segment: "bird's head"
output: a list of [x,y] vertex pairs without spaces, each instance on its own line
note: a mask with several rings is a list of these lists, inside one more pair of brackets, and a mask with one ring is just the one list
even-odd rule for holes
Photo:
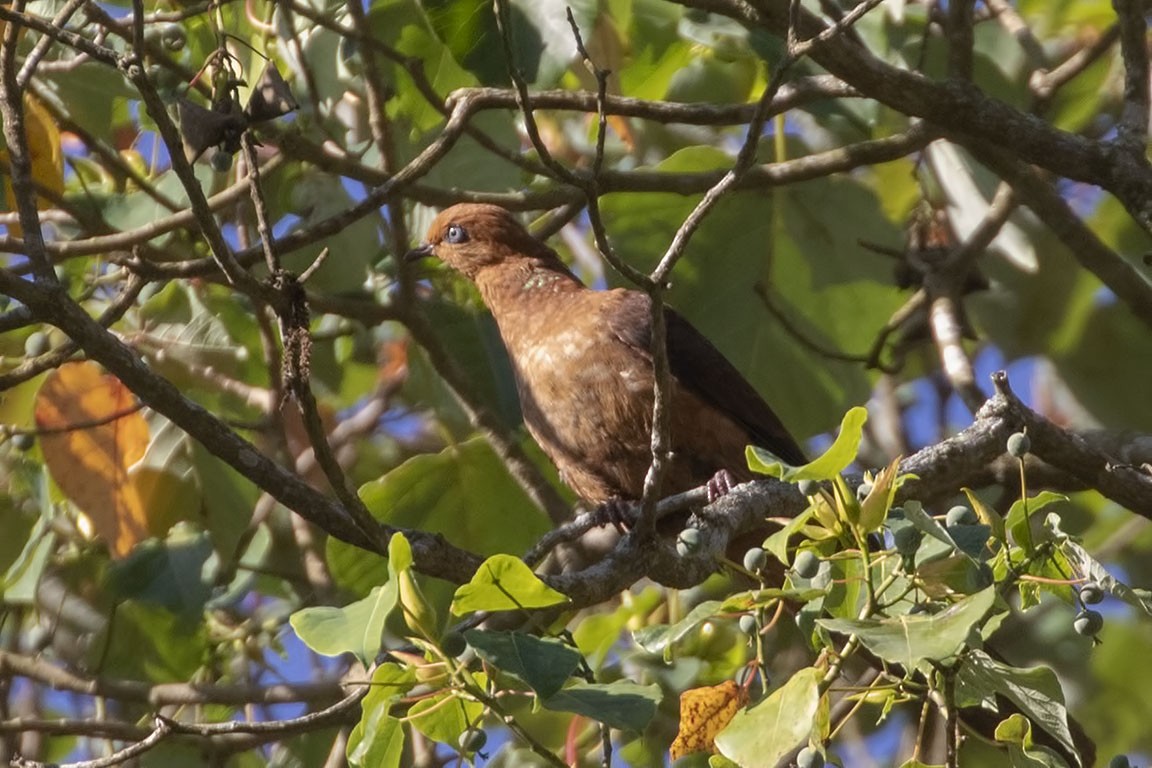
[[429,256],[434,256],[472,280],[485,268],[522,259],[553,261],[563,269],[554,252],[530,234],[510,212],[496,205],[480,204],[458,204],[439,213],[429,228],[423,244],[406,255],[406,260],[412,261]]

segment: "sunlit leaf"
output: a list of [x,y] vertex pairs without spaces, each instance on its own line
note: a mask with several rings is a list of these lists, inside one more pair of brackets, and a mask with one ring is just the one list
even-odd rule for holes
[[899,664],[909,671],[915,669],[924,660],[938,661],[951,657],[964,645],[971,629],[981,621],[991,609],[996,599],[995,587],[989,587],[978,593],[965,597],[944,611],[933,615],[904,615],[878,619],[818,619],[817,623],[829,631],[857,636],[868,649],[885,660]]
[[483,562],[469,583],[458,588],[452,603],[452,610],[457,616],[477,611],[499,611],[529,608],[540,608],[567,603],[568,597],[546,585],[519,558],[509,555],[494,555]]
[[387,663],[379,666],[374,672],[370,689],[361,704],[363,715],[349,735],[346,752],[349,764],[355,768],[399,768],[403,755],[405,732],[401,721],[389,712],[394,701],[411,687],[415,680],[411,670],[395,664]]
[[340,608],[329,606],[308,607],[294,613],[290,618],[291,625],[303,642],[319,654],[337,656],[347,652],[353,653],[366,665],[371,665],[382,646],[382,636],[385,620],[398,602],[398,588],[397,581],[393,580],[374,589],[367,597]]
[[746,710],[738,712],[729,725],[716,737],[715,744],[721,754],[743,766],[773,766],[808,738],[813,729],[820,700],[820,695],[817,687],[823,675],[820,670],[811,667],[798,671],[782,686],[762,701]]
[[836,440],[821,456],[806,464],[799,467],[787,467],[769,453],[755,446],[749,446],[747,450],[747,459],[751,470],[790,482],[808,479],[821,481],[830,479],[837,476],[855,460],[863,432],[863,426],[867,419],[867,410],[858,406],[849,410],[843,418]]
[[649,653],[662,653],[667,654],[670,647],[702,623],[721,612],[721,603],[717,601],[706,601],[697,605],[684,617],[673,625],[655,625],[643,628],[633,633],[634,642]]
[[713,752],[715,736],[729,724],[746,697],[734,681],[728,680],[718,685],[689,689],[680,694],[680,722],[677,735],[670,748],[670,757],[674,761],[686,755],[698,752]]
[[128,469],[144,455],[149,439],[147,423],[137,408],[134,396],[118,379],[103,373],[95,363],[81,362],[63,365],[45,379],[37,397],[35,410],[45,461],[56,483],[70,500],[89,517],[96,532],[107,541],[114,557],[123,557],[138,543],[152,534],[150,511],[145,507]]

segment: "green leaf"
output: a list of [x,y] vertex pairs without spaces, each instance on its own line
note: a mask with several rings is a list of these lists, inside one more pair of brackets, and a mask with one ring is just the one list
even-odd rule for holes
[[794,674],[783,686],[749,709],[738,712],[726,728],[716,737],[715,744],[718,751],[726,757],[743,766],[774,766],[786,755],[806,740],[813,729],[820,700],[818,685],[823,675],[820,670],[810,667]]
[[337,656],[347,652],[353,653],[367,666],[371,665],[382,647],[382,636],[386,618],[398,603],[398,588],[395,579],[375,588],[367,597],[341,608],[326,606],[304,608],[290,615],[290,624],[304,643],[315,652],[329,656]]
[[781,528],[768,537],[764,543],[763,547],[779,561],[786,566],[790,564],[787,553],[789,539],[800,532],[813,516],[815,512],[814,508],[810,507],[802,513],[793,518]]
[[448,744],[455,744],[462,733],[478,721],[483,715],[484,707],[482,703],[457,695],[451,689],[442,693],[420,700],[409,709],[407,719],[418,730],[433,741]]
[[346,751],[349,764],[353,768],[400,768],[405,736],[402,722],[390,714],[390,708],[395,700],[410,689],[415,682],[415,676],[412,670],[396,664],[388,663],[379,666],[373,674],[371,687],[361,704],[362,710],[361,718],[349,736]]
[[111,564],[108,575],[110,589],[121,598],[134,598],[161,606],[186,619],[198,618],[212,594],[212,578],[210,562],[214,563],[213,550],[208,534],[179,531],[166,541],[148,540],[135,547],[127,558]]
[[966,656],[957,676],[958,696],[986,698],[989,694],[1000,694],[1012,701],[1028,718],[1046,731],[1072,754],[1078,753],[1068,727],[1066,710],[1061,686],[1054,672],[1047,667],[1017,668],[998,662],[981,651],[974,651]]
[[838,436],[832,445],[819,457],[801,467],[787,467],[766,450],[750,445],[745,452],[749,467],[753,471],[779,478],[787,482],[794,482],[807,479],[822,481],[838,476],[856,457],[862,437],[863,426],[867,419],[867,410],[858,406],[849,410],[842,419]]
[[528,685],[542,698],[546,698],[558,692],[580,664],[582,657],[578,651],[555,639],[538,637],[519,632],[470,630],[464,633],[469,645],[486,661],[501,670],[514,675]]
[[945,765],[930,764],[924,763],[917,759],[911,759],[901,764],[898,768],[945,768]]
[[918,503],[905,504],[905,519],[916,528],[924,533],[934,541],[925,539],[916,553],[916,559],[919,564],[950,554],[959,548],[946,528],[925,512]]
[[860,504],[860,517],[858,523],[861,538],[879,530],[882,526],[894,502],[896,492],[904,479],[898,475],[899,458],[897,458],[876,475],[871,490],[866,497]]
[[36,520],[18,556],[3,575],[0,585],[0,593],[6,603],[31,605],[35,600],[38,586],[49,556],[55,549],[56,537],[48,521],[44,516],[39,516]]
[[103,636],[95,639],[90,645],[88,664],[93,668],[98,666],[109,676],[146,680],[155,683],[189,681],[203,664],[210,647],[206,625],[202,620],[181,618],[164,608],[135,600],[118,602],[115,612],[106,626]]
[[817,623],[829,631],[858,636],[861,642],[871,651],[887,661],[900,664],[911,673],[924,660],[939,661],[953,656],[964,644],[971,629],[981,621],[993,606],[996,596],[995,587],[988,587],[980,592],[962,599],[941,613],[933,615],[904,615],[880,619],[818,619]]
[[967,497],[971,506],[981,523],[990,527],[992,536],[999,542],[1006,543],[1006,529],[1004,519],[997,511],[986,504],[970,489],[964,487],[963,491]]
[[1022,714],[1015,713],[999,723],[994,732],[995,740],[1007,744],[1010,768],[1067,768],[1065,761],[1047,748],[1033,744],[1031,724]]
[[1054,503],[1069,501],[1066,496],[1049,491],[1043,491],[1034,496],[1018,499],[1009,510],[1005,523],[1007,529],[1016,545],[1030,548],[1034,543],[1035,534],[1031,529],[1032,521],[1040,510]]
[[1152,600],[1142,599],[1132,588],[1116,579],[1080,545],[1068,539],[1062,542],[1060,547],[1066,558],[1078,575],[1089,581],[1099,584],[1104,591],[1120,599],[1148,615],[1152,615]]
[[[441,453],[415,456],[382,477],[361,487],[360,495],[375,518],[389,525],[442,534],[452,543],[484,556],[500,553],[523,552],[549,528],[547,519],[509,474],[506,468],[482,437],[445,448]],[[367,554],[361,549],[330,538],[327,545],[329,561],[339,583],[362,595],[386,578],[385,559]]]
[[782,599],[797,603],[805,603],[828,594],[825,589],[804,588],[802,589],[768,588],[738,593],[725,599],[720,608],[720,613],[737,613],[744,612],[773,603]]
[[721,601],[705,601],[698,605],[679,621],[670,625],[655,625],[643,628],[633,633],[633,639],[635,643],[649,653],[668,653],[671,646],[690,632],[703,622],[717,615],[721,610]]
[[511,555],[494,555],[483,562],[468,584],[460,586],[456,591],[452,604],[452,612],[458,616],[479,611],[503,611],[530,608],[541,608],[567,603],[568,599],[565,595],[549,587],[518,558]]
[[653,718],[662,695],[659,685],[643,686],[629,680],[619,680],[609,684],[595,684],[578,682],[541,701],[542,705],[548,709],[576,713],[618,729],[641,732]]

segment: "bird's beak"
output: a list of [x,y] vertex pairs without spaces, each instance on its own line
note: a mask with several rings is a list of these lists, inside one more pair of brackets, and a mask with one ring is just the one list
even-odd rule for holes
[[404,261],[408,263],[412,263],[427,257],[433,255],[434,247],[431,243],[428,243],[408,251],[404,257]]

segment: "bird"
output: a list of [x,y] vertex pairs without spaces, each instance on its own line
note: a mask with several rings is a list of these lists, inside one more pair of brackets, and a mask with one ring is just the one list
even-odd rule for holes
[[[509,357],[526,428],[558,470],[561,479],[581,499],[599,509],[641,500],[651,455],[655,370],[651,350],[651,297],[645,292],[629,289],[594,290],[585,285],[547,244],[533,236],[511,212],[497,205],[466,203],[450,206],[435,217],[422,244],[407,254],[408,262],[432,256],[473,282],[494,318]],[[669,398],[671,459],[660,491],[669,495],[707,485],[710,502],[737,483],[753,479],[745,458],[746,445],[758,445],[792,466],[806,463],[804,451],[758,392],[723,354],[678,312],[665,307],[666,348],[670,374]]]

